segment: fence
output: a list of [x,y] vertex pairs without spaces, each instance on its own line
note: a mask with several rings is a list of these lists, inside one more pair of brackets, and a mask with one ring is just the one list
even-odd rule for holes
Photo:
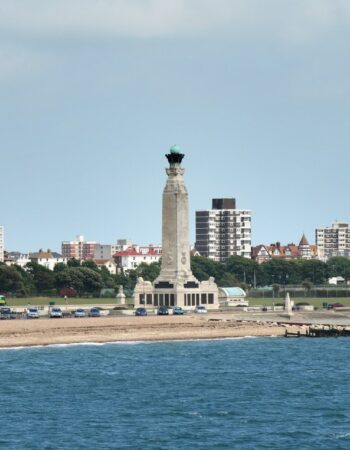
[[350,297],[350,288],[344,287],[328,287],[318,286],[312,287],[309,291],[302,287],[286,286],[281,286],[278,292],[275,292],[271,289],[266,290],[262,289],[252,289],[246,294],[252,298],[284,298],[287,292],[288,292],[291,298],[338,298]]

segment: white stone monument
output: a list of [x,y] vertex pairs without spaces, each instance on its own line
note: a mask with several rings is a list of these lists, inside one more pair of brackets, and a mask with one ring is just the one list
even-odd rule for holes
[[289,292],[287,292],[286,295],[285,300],[285,304],[284,308],[285,312],[288,316],[292,316],[293,315],[292,304],[290,299]]
[[118,293],[116,297],[119,304],[125,304],[126,298],[122,285],[119,285],[118,288]]
[[134,291],[134,304],[136,308],[142,305],[146,307],[157,307],[163,305],[171,307],[180,306],[186,309],[191,309],[200,304],[210,309],[218,309],[218,289],[214,279],[210,277],[208,281],[199,282],[192,273],[190,263],[190,248],[188,234],[188,193],[183,178],[184,170],[181,166],[181,162],[184,157],[178,146],[172,146],[168,155],[166,155],[170,166],[166,170],[168,177],[163,193],[162,220],[162,257],[160,274],[153,284],[139,278]]

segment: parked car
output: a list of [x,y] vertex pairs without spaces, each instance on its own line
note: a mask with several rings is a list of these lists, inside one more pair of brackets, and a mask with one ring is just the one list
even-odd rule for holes
[[340,303],[331,303],[333,304],[329,304],[327,308],[328,309],[333,309],[341,307],[344,307],[344,304]]
[[145,308],[141,307],[137,308],[135,312],[135,316],[147,316],[147,310]]
[[1,307],[0,310],[0,319],[4,320],[9,319],[15,319],[17,316],[16,312],[12,311],[10,308],[6,307]]
[[74,317],[85,317],[86,315],[86,313],[84,309],[79,308],[79,309],[76,310],[74,314]]
[[169,315],[169,311],[167,307],[165,306],[161,306],[158,308],[157,315]]
[[38,308],[32,307],[27,309],[26,316],[28,319],[32,319],[39,318],[39,312]]
[[183,315],[185,312],[182,307],[178,306],[175,306],[173,309],[173,315]]
[[100,317],[101,315],[100,310],[98,308],[94,307],[95,308],[91,308],[89,312],[89,317]]
[[55,307],[51,309],[50,313],[50,317],[53,318],[62,318],[63,316],[63,314],[61,308]]
[[202,313],[207,313],[207,310],[205,306],[201,305],[197,305],[194,310],[195,313],[199,313],[204,314]]

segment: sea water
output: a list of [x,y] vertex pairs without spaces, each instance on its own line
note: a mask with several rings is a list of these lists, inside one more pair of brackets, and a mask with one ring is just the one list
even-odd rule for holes
[[0,449],[143,449],[350,449],[350,339],[323,339],[246,338],[226,340],[141,343],[129,344],[79,345],[0,350],[0,406],[1,420]]

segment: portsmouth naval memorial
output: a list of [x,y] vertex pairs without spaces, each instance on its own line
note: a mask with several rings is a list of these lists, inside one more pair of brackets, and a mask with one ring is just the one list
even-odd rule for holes
[[161,270],[157,279],[152,283],[139,278],[134,291],[134,304],[136,308],[142,305],[150,308],[164,305],[169,307],[180,306],[186,309],[192,309],[199,305],[204,305],[209,309],[218,309],[218,288],[213,277],[208,280],[200,282],[194,277],[191,270],[189,236],[188,193],[184,181],[184,168],[180,165],[185,155],[181,153],[180,148],[174,145],[166,156],[170,166],[166,169],[167,179],[163,193],[162,216],[162,251]]

